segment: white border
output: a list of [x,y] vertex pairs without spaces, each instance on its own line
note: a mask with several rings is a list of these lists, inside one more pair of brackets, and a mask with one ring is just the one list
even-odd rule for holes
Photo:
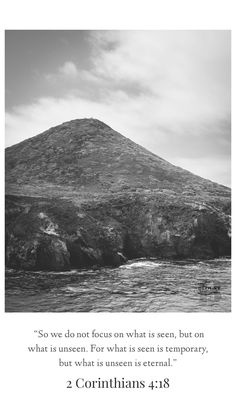
[[[0,315],[1,333],[1,359],[3,367],[3,385],[2,392],[4,401],[1,408],[4,419],[12,419],[16,417],[27,419],[44,417],[61,419],[65,417],[108,418],[132,417],[140,419],[144,417],[162,416],[168,419],[174,416],[181,419],[213,417],[230,419],[234,417],[233,383],[235,363],[235,356],[233,352],[233,339],[235,335],[235,313],[209,313],[187,314],[182,313],[118,314],[74,314],[70,313],[54,314],[25,314],[4,313],[3,258],[3,240],[1,240],[1,311]],[[72,328],[96,327],[106,329],[124,326],[128,328],[140,327],[147,328],[199,328],[207,331],[210,354],[208,359],[205,363],[195,362],[183,364],[176,368],[173,375],[173,388],[165,394],[130,391],[120,393],[109,391],[74,393],[67,393],[62,383],[68,374],[56,368],[53,362],[42,357],[32,360],[24,348],[33,341],[32,334],[35,328],[68,328],[68,324]],[[126,1],[114,2],[106,0],[81,2],[77,1],[58,2],[45,0],[40,2],[8,0],[4,2],[1,14],[1,59],[4,57],[3,29],[233,29],[232,41],[235,45],[233,3],[229,1],[170,1],[160,2],[153,0],[130,2]],[[1,96],[1,110],[2,122],[1,126],[2,142],[4,137],[4,100]],[[1,64],[1,82],[4,87],[4,72]],[[2,206],[3,210],[3,173],[1,178]],[[3,216],[0,235],[3,239]],[[3,164],[3,153],[1,153],[1,168]],[[233,213],[235,208],[235,200],[233,195]],[[234,306],[234,285],[233,287],[233,308]],[[233,162],[235,155],[235,151],[233,146]],[[236,64],[233,58],[233,70]],[[233,280],[235,270],[233,262]],[[235,116],[233,107],[233,122]],[[99,374],[94,370],[93,375]],[[235,170],[233,163],[233,175]]]

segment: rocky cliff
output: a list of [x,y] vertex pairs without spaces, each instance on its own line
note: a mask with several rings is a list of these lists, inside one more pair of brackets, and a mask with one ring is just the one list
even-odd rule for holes
[[169,163],[126,138],[98,120],[90,119],[83,119],[68,122],[53,128],[37,136],[6,149],[6,263],[9,267],[32,270],[36,269],[55,270],[110,265],[115,266],[125,262],[126,258],[146,257],[169,258],[208,258],[230,255],[230,189],[204,179]]

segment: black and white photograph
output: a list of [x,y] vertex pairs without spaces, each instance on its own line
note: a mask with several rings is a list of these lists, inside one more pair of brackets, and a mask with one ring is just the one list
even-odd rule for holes
[[5,30],[5,109],[6,113],[5,150],[5,237],[6,241],[5,282],[5,312],[157,313],[231,312],[231,30]]

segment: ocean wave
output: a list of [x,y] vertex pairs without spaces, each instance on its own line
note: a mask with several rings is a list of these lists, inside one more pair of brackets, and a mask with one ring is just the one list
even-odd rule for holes
[[140,268],[155,267],[163,265],[163,263],[150,261],[145,260],[147,261],[142,260],[142,261],[135,262],[128,264],[120,266],[121,269],[127,269]]

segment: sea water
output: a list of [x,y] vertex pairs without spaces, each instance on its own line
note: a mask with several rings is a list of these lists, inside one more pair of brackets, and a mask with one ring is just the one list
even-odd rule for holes
[[73,270],[65,272],[29,272],[10,269],[6,270],[5,303],[5,312],[227,312],[231,310],[231,263],[229,259],[170,261],[151,259],[130,260],[127,264],[114,268],[107,267],[98,269]]

